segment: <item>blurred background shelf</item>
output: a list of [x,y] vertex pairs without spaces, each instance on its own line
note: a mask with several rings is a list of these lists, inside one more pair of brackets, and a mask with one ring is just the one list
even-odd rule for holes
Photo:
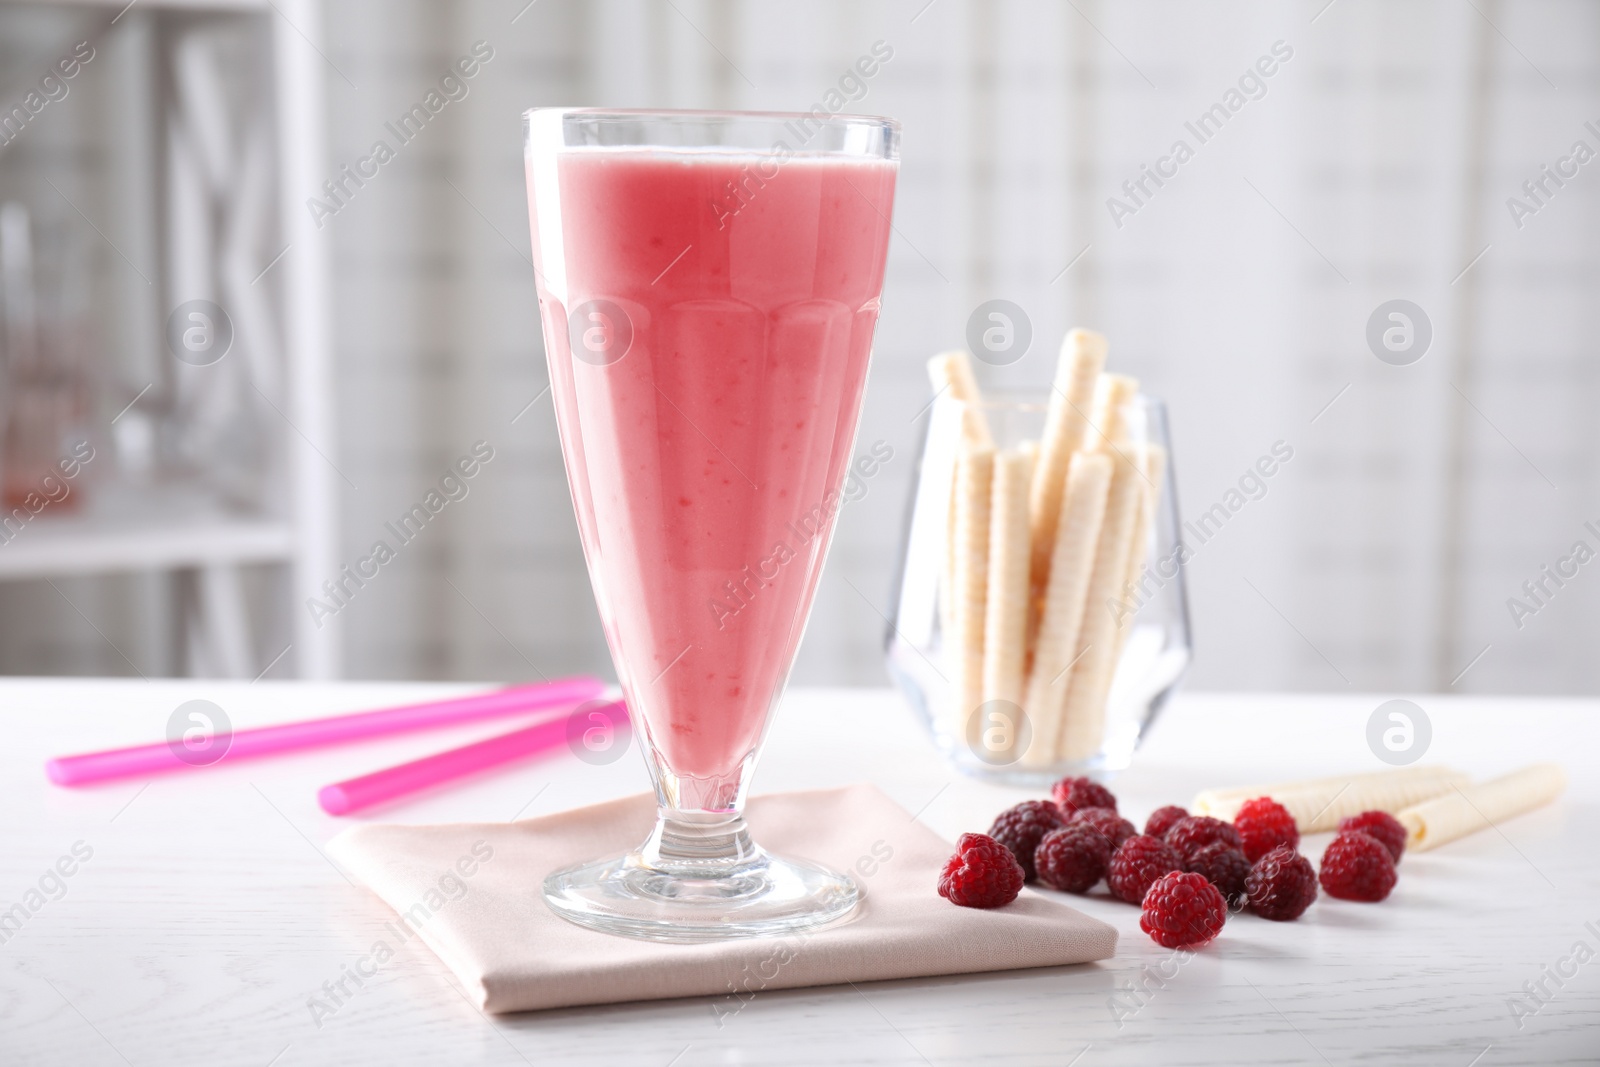
[[49,507],[14,532],[0,547],[0,580],[71,576],[146,570],[290,562],[295,552],[295,531],[289,522],[232,513],[201,488],[186,486],[140,487],[96,486],[79,513],[60,513]]
[[[25,522],[15,510],[0,549],[0,608],[13,618],[54,616],[87,623],[111,650],[102,660],[110,670],[251,678],[262,675],[336,678],[342,665],[338,621],[313,621],[303,602],[336,574],[337,515],[327,251],[303,203],[325,177],[322,21],[317,0],[0,0],[0,203],[11,204],[10,242],[0,232],[0,335],[8,371],[0,380],[8,428],[2,455],[13,501],[77,440],[92,443],[96,459],[72,486],[71,504],[52,504]],[[10,634],[0,652],[6,670],[45,674],[62,669],[34,626]],[[185,353],[197,305],[227,345]]]

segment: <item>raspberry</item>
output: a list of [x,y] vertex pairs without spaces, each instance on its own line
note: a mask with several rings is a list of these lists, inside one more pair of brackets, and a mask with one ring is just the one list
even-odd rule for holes
[[1073,812],[1066,820],[1069,825],[1078,824],[1085,825],[1105,837],[1112,852],[1128,838],[1136,835],[1138,831],[1130,821],[1119,816],[1112,808],[1081,808]]
[[1174,872],[1162,876],[1155,881],[1143,899],[1140,927],[1165,948],[1196,948],[1209,943],[1220,931],[1226,918],[1226,906],[1222,894],[1200,874]]
[[987,835],[1009,848],[1022,868],[1026,879],[1030,880],[1035,877],[1033,854],[1039,843],[1047,833],[1062,826],[1064,821],[1059,809],[1048,801],[1023,801],[997,816]]
[[1102,807],[1117,810],[1116,797],[1104,786],[1086,777],[1069,777],[1059,781],[1052,787],[1052,797],[1064,815],[1070,815],[1075,811],[1083,808]]
[[1067,892],[1086,893],[1106,874],[1112,850],[1104,835],[1087,826],[1074,824],[1048,833],[1035,851],[1034,860],[1039,879],[1053,888]]
[[1145,825],[1144,833],[1149,836],[1163,838],[1169,829],[1179,821],[1189,815],[1185,808],[1174,805],[1169,805],[1160,808],[1151,814]]
[[1263,918],[1275,921],[1288,921],[1298,918],[1317,897],[1317,877],[1309,861],[1287,846],[1280,846],[1256,861],[1246,880],[1246,892],[1251,909]]
[[1010,849],[986,835],[967,833],[958,838],[956,853],[947,863],[941,874],[938,886],[938,893],[958,906],[978,908],[996,908],[1012,902],[1019,894],[1024,882],[1024,873]]
[[1379,840],[1389,852],[1394,863],[1398,864],[1404,852],[1408,836],[1406,829],[1396,818],[1384,811],[1372,810],[1342,819],[1338,826],[1338,832],[1355,831],[1365,833]]
[[1182,870],[1182,860],[1176,851],[1159,839],[1143,835],[1136,835],[1127,839],[1114,853],[1108,867],[1108,884],[1113,895],[1127,903],[1140,904],[1151,885],[1164,874]]
[[1294,818],[1284,806],[1267,797],[1246,801],[1232,820],[1242,840],[1242,851],[1252,863],[1281,844],[1295,849],[1299,842],[1299,832]]
[[1323,854],[1319,879],[1321,886],[1331,896],[1341,899],[1366,902],[1379,902],[1389,895],[1397,880],[1394,863],[1387,846],[1380,840],[1361,831],[1346,831],[1338,834]]
[[1252,866],[1243,852],[1220,841],[1204,847],[1195,854],[1187,865],[1187,870],[1202,875],[1218,889],[1230,906],[1238,906],[1246,899],[1245,883]]
[[1208,816],[1188,816],[1173,824],[1163,839],[1185,860],[1205,846],[1218,841],[1226,842],[1230,847],[1240,848],[1242,843],[1239,833],[1230,823]]

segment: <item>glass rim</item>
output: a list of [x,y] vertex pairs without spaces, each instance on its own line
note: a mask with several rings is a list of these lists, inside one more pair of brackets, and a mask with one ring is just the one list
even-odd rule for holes
[[900,133],[902,128],[899,120],[886,116],[838,112],[819,115],[815,112],[713,109],[672,109],[547,106],[526,109],[523,113],[524,120],[530,120],[536,115],[557,113],[565,115],[603,118],[660,119],[682,119],[728,121],[745,119],[765,121],[788,121],[797,120],[846,124],[875,125]]
[[679,154],[720,154],[783,161],[802,158],[878,159],[897,165],[902,131],[899,121],[888,117],[829,112],[819,105],[808,112],[564,107],[531,108],[522,114],[526,152],[641,151]]

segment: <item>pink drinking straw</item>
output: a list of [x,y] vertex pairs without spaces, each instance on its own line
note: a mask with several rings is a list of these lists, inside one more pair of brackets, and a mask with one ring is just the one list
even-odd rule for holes
[[318,804],[330,815],[346,815],[493,767],[559,747],[563,743],[602,753],[618,742],[618,734],[628,728],[627,705],[621,700],[585,709],[580,716],[558,715],[526,728],[323,787],[318,793]]
[[110,779],[169,771],[319,747],[404,732],[435,728],[552,707],[576,705],[602,694],[606,684],[592,676],[578,676],[549,682],[516,686],[471,696],[255,728],[215,736],[211,743],[220,747],[220,754],[193,755],[178,740],[55,758],[46,762],[46,776],[57,785],[76,786]]

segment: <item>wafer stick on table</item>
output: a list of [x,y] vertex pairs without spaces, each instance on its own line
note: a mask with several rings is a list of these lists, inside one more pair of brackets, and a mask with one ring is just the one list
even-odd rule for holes
[[1287,808],[1304,834],[1336,829],[1340,819],[1369,810],[1382,810],[1393,814],[1435,797],[1451,793],[1456,787],[1470,785],[1470,777],[1449,767],[1417,767],[1255,787],[1203,792],[1195,797],[1191,811],[1230,821],[1246,800],[1269,795]]
[[1494,780],[1477,785],[1455,786],[1447,793],[1400,811],[1396,817],[1408,831],[1407,849],[1426,851],[1487,828],[1501,821],[1533,810],[1551,802],[1564,790],[1567,779],[1564,770],[1558,765],[1546,763],[1531,766]]
[[1067,474],[1072,455],[1084,445],[1096,384],[1106,359],[1107,343],[1103,335],[1083,329],[1072,329],[1063,340],[1048,405],[1045,428],[1030,493],[1030,515],[1032,554],[1029,577],[1036,594],[1045,587],[1055,542],[1055,532],[1062,510]]
[[955,483],[954,564],[951,592],[952,639],[946,644],[954,704],[953,728],[957,736],[966,738],[969,720],[982,702],[991,498],[996,451],[990,445],[968,445],[958,458]]
[[1024,703],[1033,736],[1021,759],[1025,766],[1042,766],[1054,761],[1073,660],[1079,653],[1079,637],[1085,602],[1112,475],[1112,459],[1101,452],[1078,452],[1072,456],[1065,484],[1061,518],[1056,527],[1043,608]]
[[[992,481],[983,656],[982,702],[1005,701],[1020,708],[1023,700],[1030,551],[1028,501],[1034,461],[1027,447],[1001,451],[995,457]],[[989,756],[1007,755],[1013,748],[1016,733],[1007,730],[1008,742],[994,743],[986,730],[982,738]]]
[[1364,787],[1368,783],[1402,782],[1420,779],[1447,778],[1469,780],[1462,772],[1445,766],[1430,764],[1406,766],[1366,773],[1338,775],[1312,779],[1209,789],[1198,793],[1191,804],[1192,813],[1231,819],[1239,804],[1251,798],[1312,790],[1330,785],[1337,788],[1348,783],[1355,787]]

